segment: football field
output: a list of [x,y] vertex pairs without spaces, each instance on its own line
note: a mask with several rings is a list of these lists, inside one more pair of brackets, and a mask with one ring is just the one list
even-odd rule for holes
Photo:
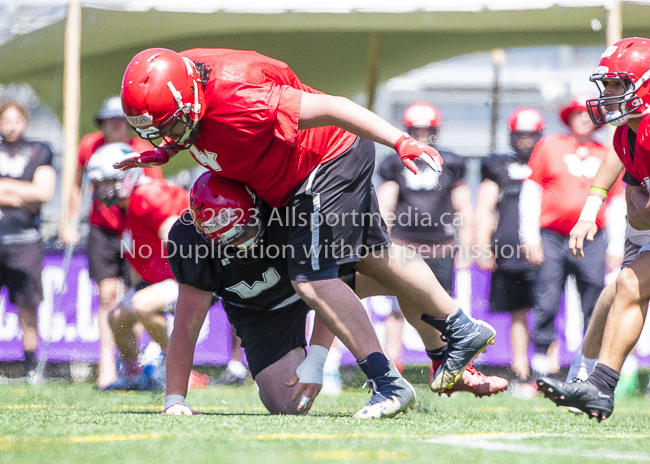
[[0,463],[195,463],[212,462],[273,464],[319,462],[511,463],[547,463],[650,462],[650,400],[641,397],[618,402],[613,416],[602,424],[574,415],[544,399],[520,400],[505,394],[479,400],[465,393],[446,398],[432,394],[426,385],[417,385],[418,398],[415,410],[391,420],[357,421],[350,416],[370,398],[364,389],[346,390],[339,398],[319,397],[311,414],[304,417],[270,416],[263,407],[254,386],[236,387],[214,387],[189,393],[188,402],[203,414],[192,417],[171,417],[160,415],[163,393],[100,393],[89,383],[50,382],[33,387],[23,381],[0,386]]

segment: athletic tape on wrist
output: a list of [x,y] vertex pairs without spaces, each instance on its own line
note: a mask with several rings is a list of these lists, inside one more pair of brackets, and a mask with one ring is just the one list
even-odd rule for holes
[[597,196],[593,195],[588,195],[587,199],[580,215],[579,220],[584,220],[592,222],[595,222],[599,211],[603,203],[603,200]]
[[322,384],[323,373],[323,369],[328,353],[327,349],[318,345],[312,345],[304,361],[295,369],[300,383],[307,384]]
[[171,394],[165,396],[164,405],[164,410],[166,410],[170,407],[176,404],[180,404],[189,407],[185,402],[185,398],[183,395],[177,394]]

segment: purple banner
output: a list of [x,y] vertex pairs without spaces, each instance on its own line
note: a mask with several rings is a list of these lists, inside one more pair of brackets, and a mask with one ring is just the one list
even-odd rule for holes
[[[73,255],[67,278],[62,267],[63,256],[59,253],[47,253],[44,260],[42,277],[44,292],[44,300],[38,308],[38,320],[39,346],[42,351],[46,341],[50,341],[46,356],[51,361],[97,362],[99,357],[99,338],[97,314],[99,304],[97,286],[88,278],[87,261],[83,254]],[[455,296],[460,306],[471,311],[473,317],[487,321],[497,330],[496,342],[477,361],[486,364],[509,365],[511,360],[510,332],[510,315],[489,313],[489,296],[490,274],[477,268],[456,273]],[[211,308],[198,340],[195,355],[195,364],[226,364],[230,358],[231,334],[230,326],[221,305],[217,304]],[[582,317],[576,292],[569,284],[556,324],[562,366],[568,366],[582,341]],[[0,361],[22,360],[23,352],[17,308],[9,303],[8,295],[4,287],[0,293]],[[404,330],[402,358],[405,364],[423,364],[428,362],[424,347],[415,329],[406,323]],[[374,297],[363,300],[381,341],[385,339],[385,321],[392,309],[392,300],[386,297]],[[637,346],[637,355],[641,366],[650,367],[650,331],[646,327]],[[355,362],[350,353],[344,350],[343,364],[351,364]],[[173,324],[173,316],[168,316],[170,330]],[[64,293],[60,299],[54,297],[62,289]],[[529,329],[532,329],[532,315],[529,315]],[[55,301],[60,301],[59,307],[55,308]]]

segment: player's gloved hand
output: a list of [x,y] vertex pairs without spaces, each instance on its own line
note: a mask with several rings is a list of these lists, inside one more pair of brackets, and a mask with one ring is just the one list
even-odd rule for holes
[[148,167],[161,166],[167,163],[171,157],[170,152],[158,148],[153,150],[148,150],[141,153],[133,153],[126,155],[125,159],[120,162],[114,164],[113,167],[117,169],[124,170],[139,167]]
[[413,160],[419,159],[425,162],[436,172],[441,172],[444,161],[438,151],[434,148],[420,142],[414,139],[408,134],[404,133],[395,144],[395,148],[405,166],[417,175],[418,169]]
[[297,385],[296,389],[292,398],[293,403],[300,400],[297,410],[304,413],[308,412],[322,387],[323,367],[328,353],[327,349],[319,345],[312,345],[304,361],[297,367],[290,380],[284,384],[288,387],[293,387]]

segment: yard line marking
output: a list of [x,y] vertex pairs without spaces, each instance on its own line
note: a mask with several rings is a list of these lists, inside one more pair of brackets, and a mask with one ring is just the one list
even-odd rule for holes
[[265,440],[311,440],[332,439],[355,438],[368,438],[385,439],[389,438],[406,439],[412,439],[438,437],[440,435],[421,435],[415,434],[411,435],[405,434],[384,434],[362,433],[348,433],[334,434],[312,433],[299,433],[295,434],[287,433],[274,433],[276,434],[242,435],[238,436],[238,438],[246,439]]
[[0,409],[10,410],[25,409],[80,409],[80,406],[55,405],[41,404],[9,404],[7,405],[0,405]]
[[62,437],[28,437],[6,436],[0,436],[0,451],[13,451],[37,445],[57,443],[61,444],[98,443],[126,441],[132,441],[158,439],[172,437],[172,435],[155,433],[147,434],[118,434]]
[[379,460],[410,459],[411,455],[405,452],[385,451],[387,450],[369,451],[337,450],[329,450],[325,451],[319,451],[312,453],[312,457],[317,460],[331,460],[335,461],[352,460]]
[[[616,460],[650,461],[650,454],[646,453],[636,452],[566,448],[559,448],[532,446],[524,444],[506,443],[497,440],[523,440],[527,438],[548,437],[562,437],[571,438],[577,435],[524,433],[520,434],[498,434],[468,434],[447,436],[423,440],[428,443],[471,449],[478,449],[490,451],[500,451],[527,454],[580,457]],[[630,436],[624,436],[610,435],[605,438],[646,438],[648,435]],[[604,438],[597,435],[582,435],[589,438]]]

